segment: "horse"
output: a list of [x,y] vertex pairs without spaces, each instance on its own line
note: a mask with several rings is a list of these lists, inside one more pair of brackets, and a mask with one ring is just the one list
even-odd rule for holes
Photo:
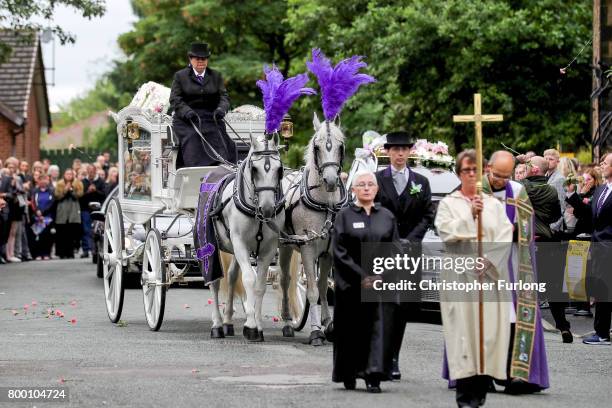
[[[247,156],[236,171],[236,177],[223,186],[220,195],[221,207],[217,209],[213,221],[219,251],[233,254],[233,258],[226,273],[227,285],[227,303],[222,318],[219,308],[220,278],[211,283],[214,305],[212,316],[213,323],[211,331],[211,338],[219,338],[235,335],[232,321],[234,309],[233,302],[238,276],[240,277],[245,294],[244,307],[247,318],[243,330],[244,337],[250,341],[264,341],[262,318],[262,305],[266,287],[266,277],[269,266],[276,253],[280,231],[284,221],[284,201],[281,186],[283,175],[283,166],[278,149],[279,142],[278,134],[251,138],[251,147]],[[253,254],[257,264],[256,271],[251,265],[251,254]]]
[[[344,143],[345,137],[338,124],[333,121],[321,122],[315,112],[313,122],[315,132],[306,149],[305,159],[306,163],[302,171],[289,174],[283,179],[283,191],[286,198],[285,207],[286,222],[283,230],[285,235],[304,236],[309,237],[301,242],[288,243],[279,247],[279,265],[281,270],[282,310],[281,316],[284,322],[283,337],[294,337],[291,313],[291,304],[297,278],[296,262],[291,262],[295,251],[299,251],[307,280],[307,298],[309,302],[309,316],[311,324],[310,344],[316,346],[324,344],[325,336],[321,327],[327,327],[332,320],[327,299],[328,279],[332,264],[330,232],[337,212],[346,204],[347,195],[345,187],[340,178],[345,148]],[[317,278],[317,264],[319,273]]]

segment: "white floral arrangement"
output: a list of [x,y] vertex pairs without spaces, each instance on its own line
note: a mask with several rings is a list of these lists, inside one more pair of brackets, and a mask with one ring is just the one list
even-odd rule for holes
[[428,142],[426,139],[418,139],[412,148],[408,158],[413,161],[426,167],[440,167],[450,169],[454,166],[455,162],[454,158],[448,154],[448,146],[446,143],[439,141],[435,143]]
[[141,86],[129,106],[134,106],[139,107],[144,110],[149,110],[153,112],[165,114],[168,110],[170,106],[169,98],[171,89],[160,84],[150,81]]

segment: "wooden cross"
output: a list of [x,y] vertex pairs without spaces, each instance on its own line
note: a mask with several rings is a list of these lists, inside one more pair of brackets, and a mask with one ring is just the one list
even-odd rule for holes
[[478,193],[480,194],[482,190],[482,175],[483,171],[482,167],[482,122],[498,122],[503,121],[503,115],[495,114],[481,114],[481,95],[477,93],[478,94],[474,94],[474,115],[453,115],[453,121],[462,123],[469,122],[475,122],[475,141],[477,165],[477,185]]
[[[495,114],[482,114],[481,109],[481,95],[477,93],[474,96],[474,115],[453,115],[453,121],[462,123],[469,122],[475,122],[475,130],[476,138],[475,138],[477,173],[477,194],[482,195],[483,154],[482,143],[482,122],[499,122],[503,121],[503,115]],[[484,341],[484,320],[483,299],[482,288],[479,291],[479,368],[479,374],[484,374],[485,364]],[[480,212],[477,216],[477,225],[478,257],[483,258],[482,237],[482,218]],[[482,281],[482,275],[480,275],[478,280]]]

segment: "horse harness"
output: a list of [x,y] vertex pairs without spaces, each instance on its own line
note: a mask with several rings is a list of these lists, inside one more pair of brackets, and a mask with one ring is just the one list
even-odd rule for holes
[[[212,211],[210,216],[219,220],[225,229],[227,236],[229,236],[229,229],[222,213],[229,201],[233,200],[234,204],[239,211],[250,217],[256,218],[259,222],[258,230],[256,236],[257,245],[254,257],[257,258],[259,253],[261,243],[263,239],[263,224],[267,225],[273,232],[280,233],[280,231],[272,221],[284,208],[285,202],[285,198],[282,192],[281,184],[283,168],[280,168],[279,181],[277,186],[270,186],[256,187],[254,183],[252,164],[253,160],[253,156],[257,156],[257,160],[264,159],[264,171],[269,172],[271,168],[270,160],[275,159],[280,160],[279,153],[277,150],[268,148],[268,139],[266,139],[264,150],[251,152],[247,159],[240,163],[236,173],[228,177],[223,186],[218,190],[221,192],[229,182],[235,179],[232,196],[222,201],[222,194],[217,194]],[[271,191],[275,192],[275,200],[274,213],[272,217],[267,218],[263,216],[258,205],[259,195],[261,191]],[[253,205],[249,204],[246,198],[244,184],[244,174],[247,164],[251,173],[251,186],[254,194],[251,198]]]
[[[320,232],[305,240],[301,240],[297,242],[285,242],[300,246],[316,239],[327,239],[331,233],[337,212],[347,204],[347,192],[343,183],[339,182],[340,193],[341,195],[340,199],[336,204],[331,205],[326,202],[317,201],[309,191],[320,187],[320,185],[308,186],[309,169],[304,167],[302,178],[299,184],[291,185],[291,198],[291,202],[298,188],[300,191],[300,199],[292,202],[286,210],[285,224],[288,230],[295,234],[292,219],[293,210],[301,203],[308,209],[318,212],[324,212],[327,216]],[[314,160],[320,179],[325,168],[331,166],[336,167],[338,175],[340,174],[344,157],[344,146],[342,146],[340,161],[338,162],[331,161],[318,164],[318,146],[315,145]],[[333,146],[331,139],[330,122],[325,120],[326,128],[326,151],[331,152]],[[328,241],[328,250],[331,241]]]

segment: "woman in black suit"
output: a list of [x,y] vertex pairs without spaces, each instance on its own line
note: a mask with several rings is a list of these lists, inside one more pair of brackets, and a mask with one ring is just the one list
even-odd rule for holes
[[[230,103],[223,79],[220,73],[208,67],[208,60],[211,53],[207,44],[201,43],[193,43],[188,54],[190,62],[189,66],[175,73],[171,89],[170,102],[174,112],[173,127],[180,143],[180,151],[178,167],[209,166],[222,162],[211,148],[222,158],[232,163],[236,163],[236,146],[227,133],[222,119],[229,109]],[[205,140],[203,140],[194,128],[195,125],[200,130]]]
[[394,301],[384,302],[379,297],[371,298],[377,280],[386,279],[388,274],[376,275],[370,262],[375,256],[386,255],[390,256],[401,251],[396,220],[391,212],[374,201],[378,187],[374,172],[356,173],[352,183],[352,189],[357,201],[342,209],[338,214],[333,229],[333,245],[334,277],[336,286],[333,330],[334,344],[332,381],[343,382],[346,389],[354,389],[356,385],[356,378],[364,378],[368,392],[381,393],[380,381],[391,380],[392,361],[393,357],[392,337],[396,305]]

